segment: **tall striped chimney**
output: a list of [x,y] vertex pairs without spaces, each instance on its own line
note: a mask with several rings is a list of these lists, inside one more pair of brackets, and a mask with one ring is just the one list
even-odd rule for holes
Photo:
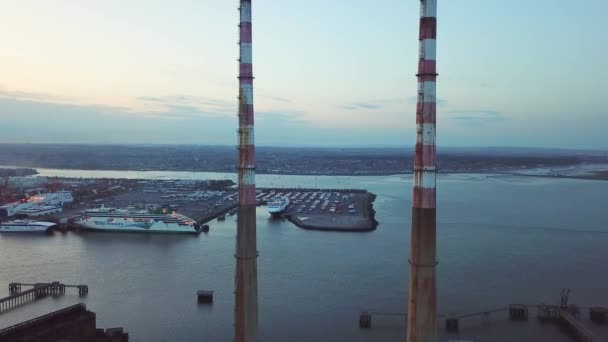
[[436,124],[436,50],[437,0],[421,0],[421,13],[419,38],[418,91],[418,98],[416,112],[416,129],[417,135],[414,162],[412,219],[411,234],[411,255],[409,261],[410,266],[407,326],[407,342],[437,342],[436,305],[436,152],[435,142]]
[[256,209],[255,167],[253,89],[252,58],[252,31],[251,0],[240,0],[240,36],[239,45],[240,49],[239,68],[239,122],[238,137],[239,141],[238,152],[238,215],[237,222],[235,290],[235,311],[234,315],[235,342],[258,342],[258,299],[257,276]]

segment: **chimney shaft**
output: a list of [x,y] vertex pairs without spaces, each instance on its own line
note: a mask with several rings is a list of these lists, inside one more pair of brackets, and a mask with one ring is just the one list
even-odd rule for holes
[[410,266],[407,329],[407,342],[437,342],[436,303],[436,149],[435,145],[436,121],[436,52],[437,0],[421,0],[421,14],[419,40],[420,46],[418,72],[418,98],[416,112],[416,124],[417,136],[415,150],[413,184],[413,199],[411,237],[411,255],[409,261]]

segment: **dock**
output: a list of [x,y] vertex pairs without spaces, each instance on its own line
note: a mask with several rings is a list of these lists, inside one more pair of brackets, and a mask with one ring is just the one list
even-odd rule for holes
[[[55,296],[60,296],[65,294],[66,288],[77,288],[81,298],[88,294],[88,285],[67,285],[56,281],[49,283],[9,283],[9,296],[0,299],[0,314],[12,309],[18,306],[39,300],[50,295]],[[22,287],[32,287],[23,291],[22,292]]]

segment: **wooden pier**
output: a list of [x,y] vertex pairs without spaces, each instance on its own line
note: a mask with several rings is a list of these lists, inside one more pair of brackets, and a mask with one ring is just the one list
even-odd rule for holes
[[[18,306],[44,298],[50,295],[55,296],[60,296],[65,294],[66,288],[77,288],[79,292],[79,296],[83,297],[88,294],[88,285],[66,285],[59,282],[53,282],[49,283],[9,283],[9,296],[0,299],[0,314]],[[22,292],[22,287],[32,287],[23,291]]]

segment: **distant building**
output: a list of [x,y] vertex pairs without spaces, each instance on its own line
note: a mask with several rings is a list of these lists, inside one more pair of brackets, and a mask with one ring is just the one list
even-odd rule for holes
[[128,333],[124,332],[122,328],[102,329],[96,329],[96,317],[94,312],[87,310],[85,304],[77,304],[15,325],[0,330],[0,342],[36,342],[41,341],[52,342],[129,342]]

